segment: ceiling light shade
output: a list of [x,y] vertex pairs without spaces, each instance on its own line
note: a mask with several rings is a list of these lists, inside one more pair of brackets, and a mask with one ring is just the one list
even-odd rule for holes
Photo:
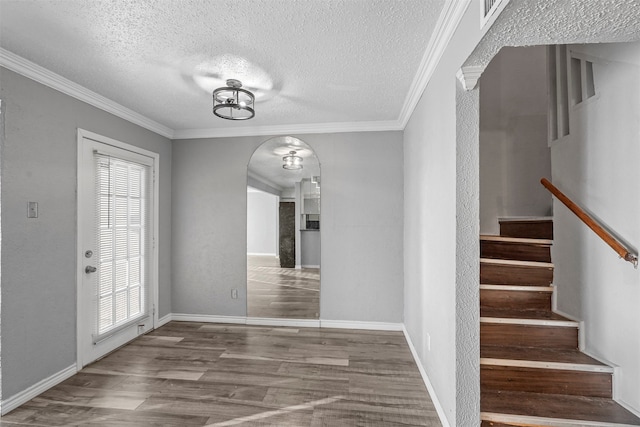
[[230,120],[245,120],[253,118],[255,115],[254,107],[255,99],[254,95],[250,91],[241,88],[242,84],[239,80],[231,79],[227,79],[227,87],[222,87],[218,88],[213,91],[213,113],[218,117]]
[[289,170],[298,170],[303,168],[302,161],[302,157],[296,155],[296,151],[290,151],[288,155],[287,155],[282,158],[284,163],[282,168]]

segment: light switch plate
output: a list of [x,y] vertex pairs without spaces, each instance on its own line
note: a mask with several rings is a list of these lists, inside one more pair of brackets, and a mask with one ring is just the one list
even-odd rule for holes
[[38,202],[28,202],[27,213],[27,218],[38,218]]

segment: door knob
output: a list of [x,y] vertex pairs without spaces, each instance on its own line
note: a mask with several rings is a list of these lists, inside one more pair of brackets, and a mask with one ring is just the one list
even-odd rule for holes
[[93,266],[86,266],[85,271],[85,273],[92,273],[97,271],[97,268]]

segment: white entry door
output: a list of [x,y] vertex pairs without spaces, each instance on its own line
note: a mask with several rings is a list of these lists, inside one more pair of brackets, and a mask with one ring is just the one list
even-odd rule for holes
[[78,363],[79,369],[142,334],[154,328],[155,321],[156,269],[155,231],[156,215],[156,186],[154,182],[154,171],[158,155],[144,150],[79,129],[78,139]]

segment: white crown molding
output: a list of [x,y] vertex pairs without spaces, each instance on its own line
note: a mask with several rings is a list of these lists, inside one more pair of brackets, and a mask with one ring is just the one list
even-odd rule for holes
[[456,74],[456,76],[463,86],[466,91],[470,91],[476,89],[479,79],[486,68],[483,66],[463,66]]
[[397,120],[301,124],[199,129],[190,129],[174,130],[145,116],[115,102],[3,48],[0,48],[0,66],[8,69],[107,112],[171,139],[186,139],[274,135],[295,134],[332,133],[364,132],[375,131],[402,131],[404,127]]
[[382,131],[401,131],[403,128],[398,120],[392,120],[390,121],[373,121],[301,124],[226,128],[194,129],[175,130],[173,139],[191,139],[208,138],[231,137],[254,136],[285,135],[324,133],[340,133],[359,132]]
[[399,117],[399,121],[403,130],[405,128],[439,62],[468,7],[472,2],[472,0],[448,0],[441,12],[418,69],[412,83]]
[[172,129],[83,87],[67,79],[0,47],[0,65],[59,91],[173,140],[230,137],[310,134],[393,131],[403,131],[411,116],[466,10],[472,0],[448,0],[441,12],[418,70],[415,75],[399,116],[397,120],[297,124],[217,128],[201,129]]
[[115,102],[30,61],[19,56],[3,48],[0,48],[0,66],[1,66],[54,89],[100,109],[168,138],[172,138],[174,133],[172,129]]

